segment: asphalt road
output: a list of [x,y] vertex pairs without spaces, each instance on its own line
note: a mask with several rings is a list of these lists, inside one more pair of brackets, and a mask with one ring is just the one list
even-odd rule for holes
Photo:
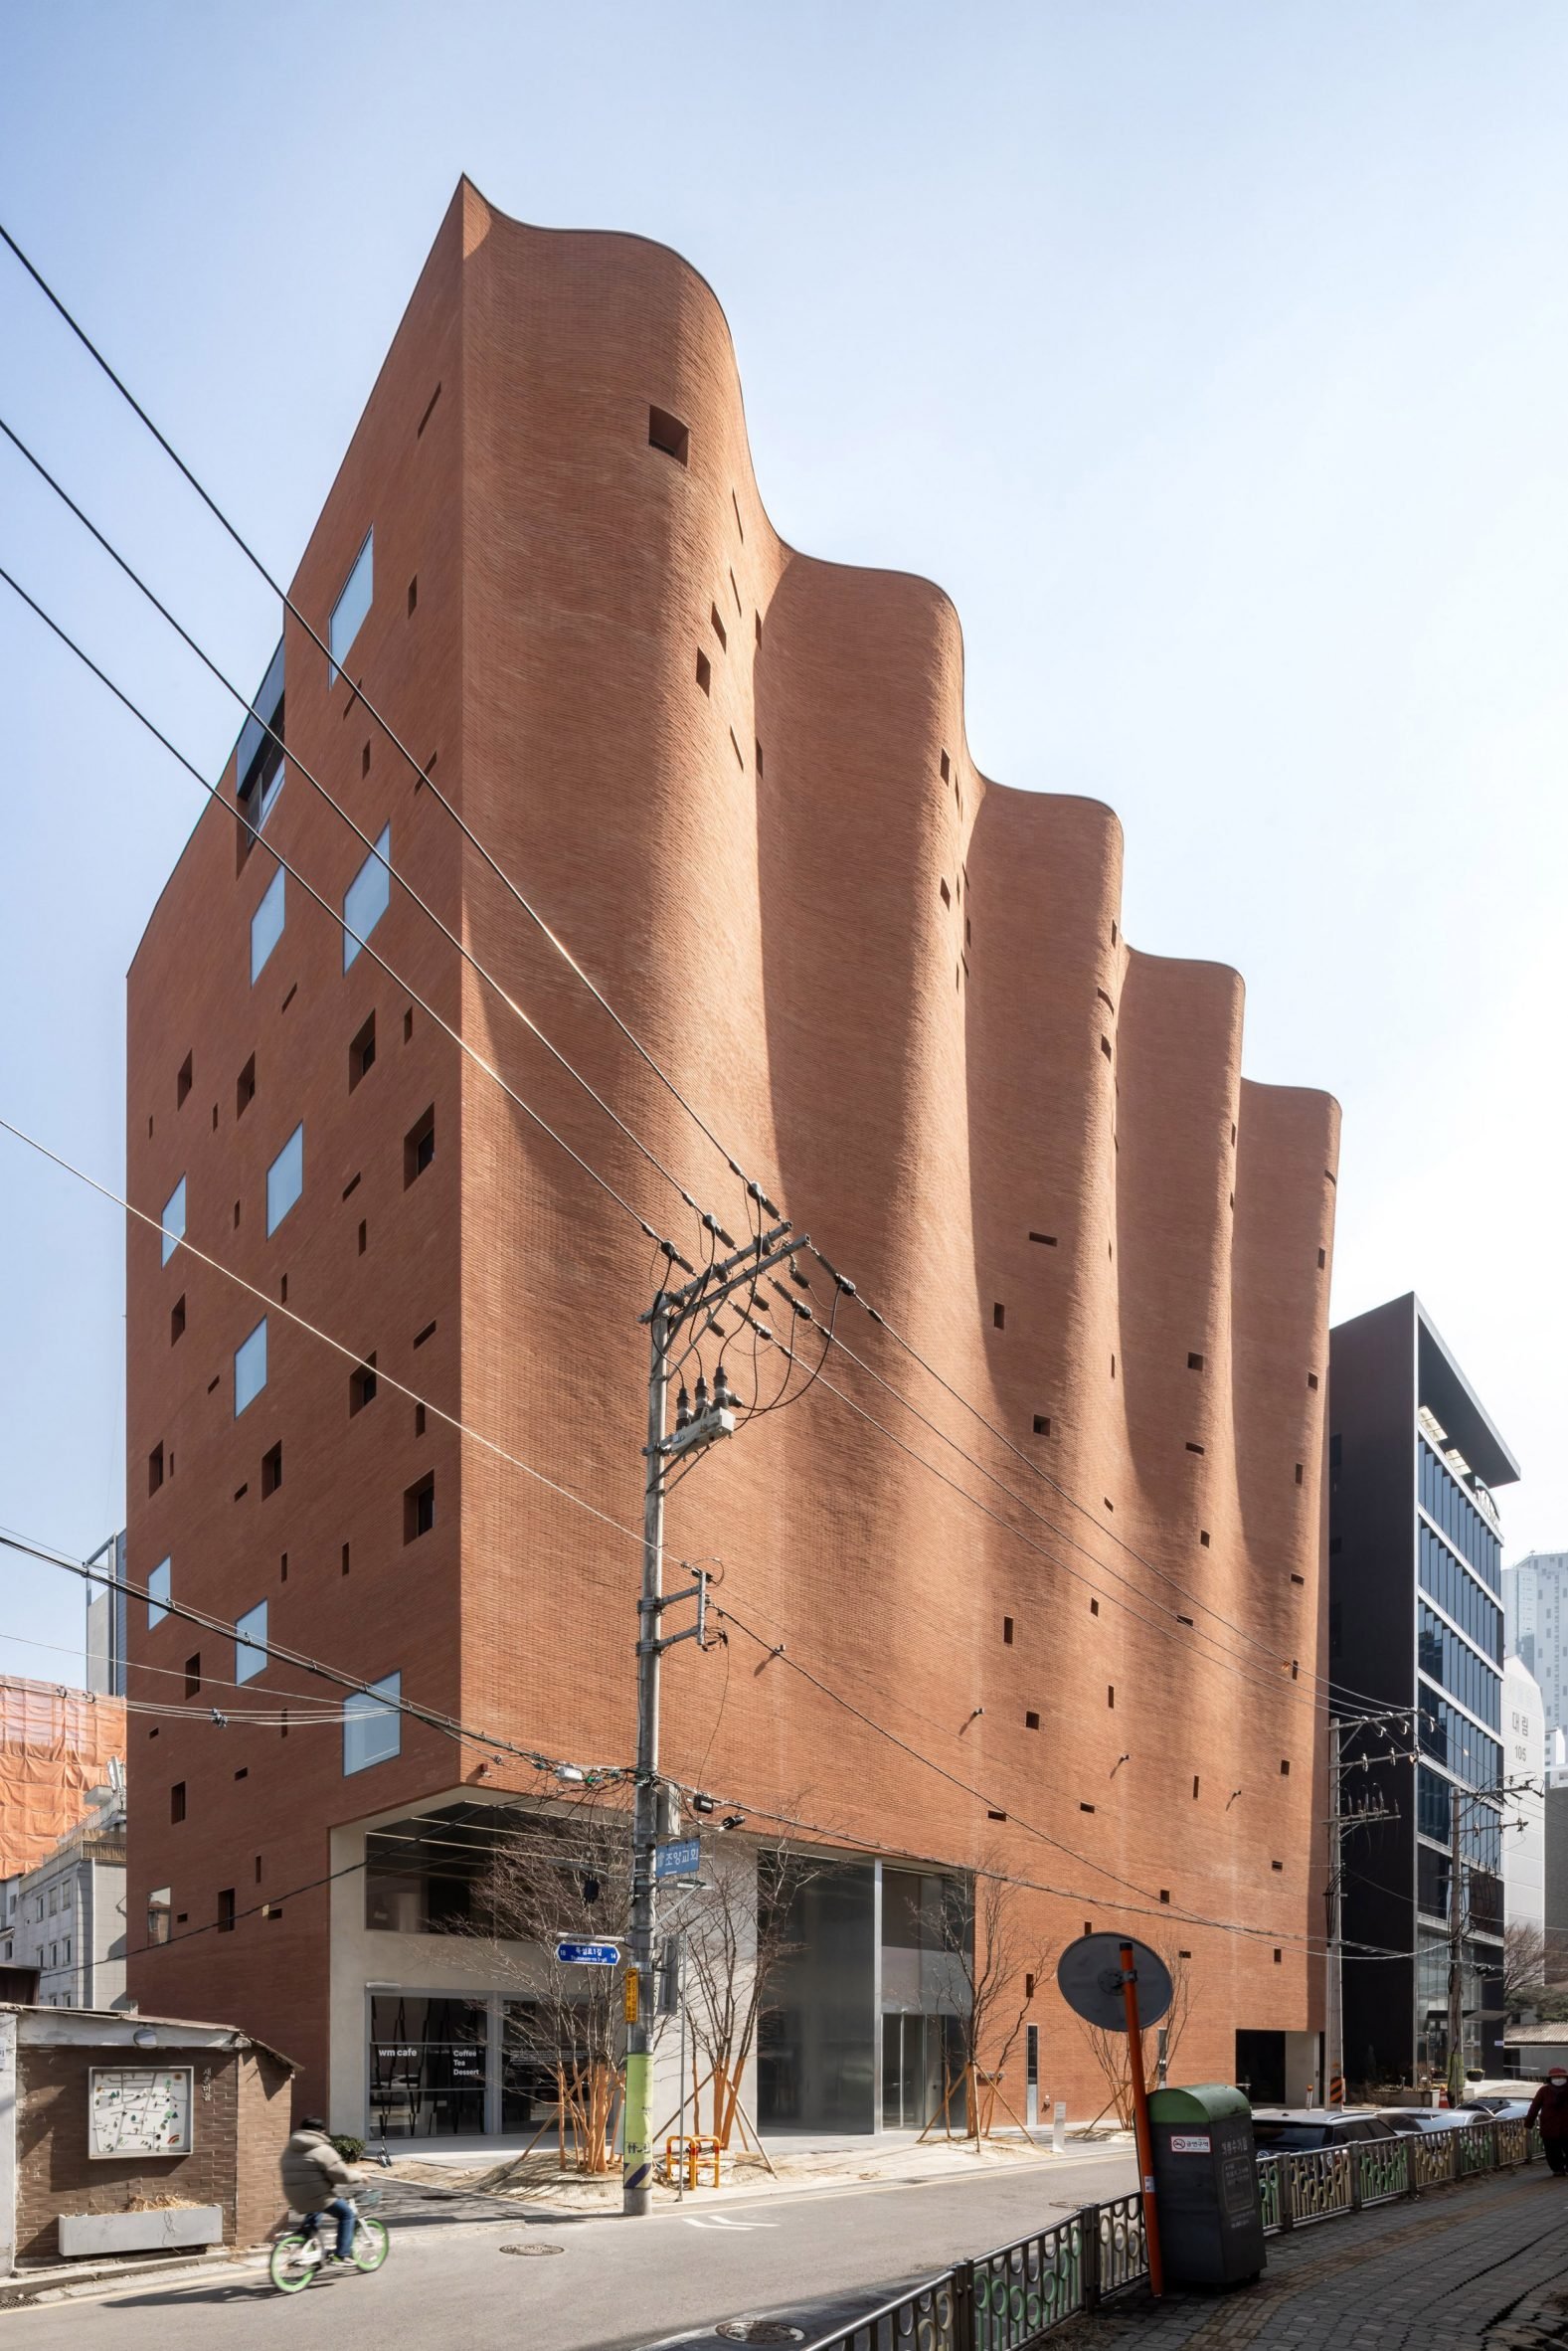
[[1134,2182],[1131,2157],[1123,2152],[1019,2166],[999,2175],[785,2195],[657,2214],[639,2223],[421,2200],[400,2213],[382,2208],[395,2233],[388,2262],[378,2274],[327,2272],[298,2297],[276,2295],[261,2269],[172,2280],[6,2314],[6,2339],[23,2351],[207,2351],[216,2337],[228,2351],[286,2342],[305,2351],[395,2351],[436,2345],[451,2351],[640,2351],[677,2340],[697,2351],[720,2320],[784,2311],[810,2331],[809,2311],[826,2324],[954,2261],[1025,2235],[1078,2205],[1127,2192]]

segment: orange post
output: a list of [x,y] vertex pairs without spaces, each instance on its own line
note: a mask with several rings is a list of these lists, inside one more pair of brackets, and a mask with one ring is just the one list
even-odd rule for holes
[[1163,2283],[1152,2160],[1152,2152],[1132,1945],[1127,1941],[1120,1946],[1136,2152],[1140,2178],[1150,2289],[1154,2298],[1162,2297]]

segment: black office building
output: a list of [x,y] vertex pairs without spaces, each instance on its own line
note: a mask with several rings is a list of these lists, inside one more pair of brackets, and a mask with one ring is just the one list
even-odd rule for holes
[[1482,1793],[1502,1785],[1500,1528],[1491,1490],[1516,1480],[1519,1467],[1417,1298],[1410,1293],[1334,1328],[1330,1336],[1329,1668],[1338,1716],[1405,1709],[1414,1731],[1346,1733],[1346,1754],[1375,1757],[1368,1770],[1345,1775],[1345,1799],[1377,1798],[1398,1817],[1354,1832],[1345,1843],[1344,2068],[1351,2084],[1441,2081],[1448,2069],[1451,1844],[1456,1808],[1461,1828],[1466,2066],[1497,2073],[1502,1937],[1501,1801]]

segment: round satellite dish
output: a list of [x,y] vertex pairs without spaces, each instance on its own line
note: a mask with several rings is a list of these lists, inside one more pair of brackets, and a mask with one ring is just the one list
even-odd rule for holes
[[[1124,1943],[1132,1939],[1113,1933],[1097,1933],[1079,1937],[1063,1950],[1057,1968],[1058,1989],[1070,2007],[1088,2023],[1105,2030],[1126,2032],[1126,2017],[1121,1954]],[[1151,2026],[1165,2016],[1172,2002],[1172,1985],[1168,1969],[1155,1951],[1138,1941],[1131,1942],[1140,2025]]]

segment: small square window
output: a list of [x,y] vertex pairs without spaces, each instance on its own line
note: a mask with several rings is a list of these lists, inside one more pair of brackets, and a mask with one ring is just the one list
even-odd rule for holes
[[376,1018],[373,1012],[366,1020],[351,1042],[349,1049],[349,1090],[353,1090],[373,1065],[376,1057]]
[[263,1456],[261,1464],[261,1493],[263,1500],[276,1491],[283,1481],[283,1453],[281,1441],[277,1441]]
[[405,1186],[409,1186],[432,1165],[436,1150],[435,1111],[432,1105],[406,1136],[404,1149]]
[[1038,1435],[1049,1436],[1051,1432],[1051,1423],[1049,1415],[1035,1414],[1033,1418],[1033,1433]]
[[257,1090],[256,1057],[253,1052],[241,1070],[236,1081],[236,1118],[242,1117],[255,1098]]
[[435,1474],[429,1474],[405,1492],[405,1542],[411,1542],[433,1531],[436,1521]]
[[1201,1371],[1204,1367],[1204,1357],[1202,1354],[1189,1352],[1187,1358],[1187,1368]]
[[1025,1722],[1026,1728],[1032,1731],[1037,1731],[1040,1726],[1040,1717],[1038,1712],[1030,1711],[1025,1714]]
[[659,408],[650,406],[648,416],[648,444],[669,455],[684,467],[689,463],[689,428],[677,418]]

